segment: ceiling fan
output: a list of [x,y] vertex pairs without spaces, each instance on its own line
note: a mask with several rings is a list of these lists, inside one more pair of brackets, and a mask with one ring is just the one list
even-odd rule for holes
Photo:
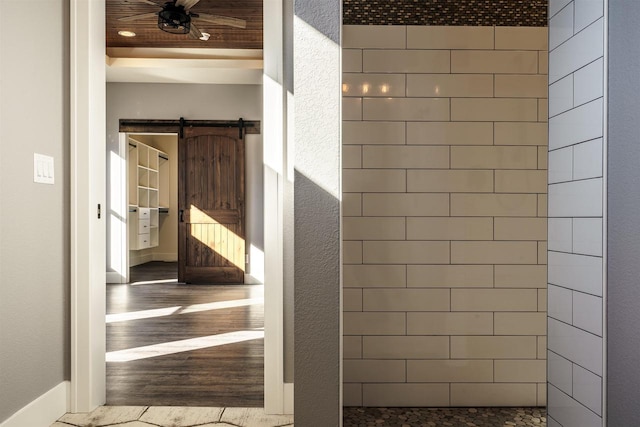
[[212,24],[228,26],[239,28],[246,28],[246,21],[241,19],[224,16],[201,13],[195,13],[190,10],[201,0],[174,0],[166,2],[162,5],[151,0],[137,0],[135,1],[163,8],[158,12],[147,13],[120,18],[118,20],[128,22],[158,16],[158,27],[163,31],[174,34],[189,34],[189,38],[196,39],[207,40],[208,38],[197,27],[193,22],[194,19]]

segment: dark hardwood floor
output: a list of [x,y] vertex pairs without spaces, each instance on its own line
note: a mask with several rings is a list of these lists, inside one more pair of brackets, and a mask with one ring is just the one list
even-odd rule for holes
[[177,279],[177,265],[173,263],[150,263],[131,269],[131,284],[107,285],[107,405],[200,406],[263,407],[263,340],[261,336],[264,324],[263,287],[256,285],[188,285],[175,283],[148,283],[144,282]]

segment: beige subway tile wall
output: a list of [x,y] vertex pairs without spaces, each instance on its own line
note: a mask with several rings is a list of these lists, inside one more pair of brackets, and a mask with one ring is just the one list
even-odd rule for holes
[[344,358],[345,406],[533,406],[545,404],[546,372],[547,131],[547,28],[518,27],[344,26],[343,121]]

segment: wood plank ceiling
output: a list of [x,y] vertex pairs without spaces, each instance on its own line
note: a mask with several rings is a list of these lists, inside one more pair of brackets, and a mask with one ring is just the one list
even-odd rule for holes
[[[134,21],[119,21],[119,18],[160,11],[164,0],[157,0],[159,7],[137,0],[106,0],[106,36],[107,48],[122,47],[169,48],[245,49],[262,49],[263,12],[262,8],[263,0],[200,0],[191,10],[192,12],[226,16],[246,20],[247,25],[245,29],[217,25],[197,20],[194,21],[200,30],[211,34],[208,41],[190,39],[188,35],[177,35],[164,32],[157,27],[157,15]],[[123,30],[136,32],[136,37],[124,37],[117,34]]]

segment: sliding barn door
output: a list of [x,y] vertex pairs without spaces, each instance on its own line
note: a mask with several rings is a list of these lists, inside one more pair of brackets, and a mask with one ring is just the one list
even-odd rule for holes
[[208,128],[184,128],[183,138],[179,140],[179,228],[178,236],[179,281],[190,283],[218,283],[239,284],[244,282],[245,256],[245,185],[244,140],[239,138],[238,129]]

